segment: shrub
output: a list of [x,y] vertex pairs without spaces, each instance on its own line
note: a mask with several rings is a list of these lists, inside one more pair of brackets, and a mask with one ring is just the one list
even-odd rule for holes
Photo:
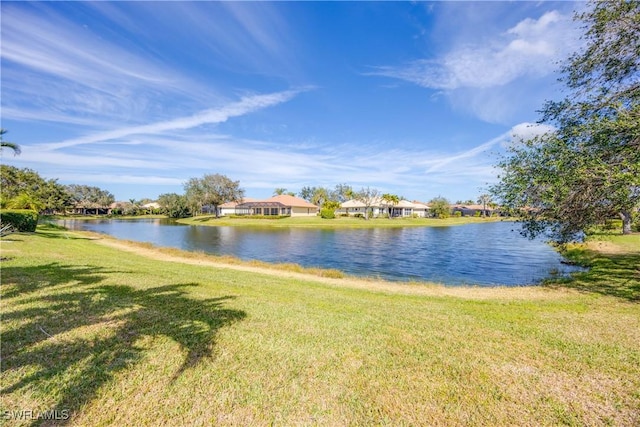
[[623,229],[622,228],[622,220],[618,219],[611,219],[605,221],[603,228],[608,231],[617,230]]
[[462,217],[462,212],[460,211],[455,211],[454,213],[454,217]]
[[321,209],[320,216],[324,219],[333,219],[335,218],[335,214],[334,210],[326,208],[322,208],[324,209]]
[[38,220],[38,212],[31,210],[20,210],[16,209],[14,210],[4,210],[0,211],[0,223],[12,225],[17,231],[26,232],[35,232]]

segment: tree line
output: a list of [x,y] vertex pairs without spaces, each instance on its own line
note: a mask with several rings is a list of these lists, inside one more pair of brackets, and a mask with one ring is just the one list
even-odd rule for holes
[[[0,209],[29,209],[49,214],[63,213],[72,208],[78,213],[90,213],[111,208],[111,213],[116,214],[133,215],[150,212],[141,206],[153,200],[149,199],[136,200],[131,199],[127,202],[115,203],[115,196],[108,191],[94,186],[73,184],[69,185],[61,185],[54,179],[44,179],[36,172],[28,168],[20,169],[12,166],[0,165]],[[199,178],[190,178],[184,185],[184,194],[170,193],[161,194],[157,200],[159,207],[155,212],[174,218],[188,217],[205,212],[219,214],[220,205],[229,202],[243,202],[245,191],[240,186],[240,182],[219,174],[206,174]],[[275,188],[273,196],[285,194],[299,197],[320,207],[322,216],[332,217],[341,204],[351,199],[359,201],[365,206],[365,212],[371,211],[372,207],[382,201],[388,210],[388,216],[392,217],[392,209],[404,198],[396,194],[384,193],[377,189],[368,186],[357,190],[345,183],[339,183],[332,188],[319,186],[303,186],[297,194],[284,188]],[[438,217],[449,217],[452,208],[446,198],[439,196],[428,201],[432,215]]]
[[0,207],[6,209],[28,209],[46,213],[63,212],[68,208],[106,208],[115,202],[115,197],[108,191],[93,186],[70,184],[72,185],[60,185],[56,179],[44,179],[36,172],[27,168],[20,169],[12,166],[0,165]]

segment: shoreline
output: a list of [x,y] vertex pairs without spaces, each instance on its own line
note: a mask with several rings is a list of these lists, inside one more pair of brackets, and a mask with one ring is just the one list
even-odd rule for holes
[[[558,289],[553,289],[544,284],[508,286],[504,285],[487,286],[475,285],[449,285],[424,281],[392,281],[370,277],[352,276],[337,270],[329,270],[318,268],[308,268],[295,264],[277,264],[260,261],[246,261],[233,257],[219,256],[165,247],[156,246],[151,244],[119,239],[106,235],[83,231],[74,233],[89,236],[98,244],[159,261],[171,262],[222,269],[240,271],[249,273],[308,281],[336,287],[356,289],[395,294],[437,296],[476,299],[547,299],[553,294],[557,294]],[[566,289],[562,291],[568,293],[574,292]]]

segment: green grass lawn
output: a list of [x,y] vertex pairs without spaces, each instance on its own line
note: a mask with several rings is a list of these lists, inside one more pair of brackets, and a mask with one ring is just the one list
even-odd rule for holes
[[472,223],[506,220],[500,217],[490,217],[486,218],[476,217],[452,217],[444,219],[428,218],[376,218],[368,220],[352,217],[339,217],[332,219],[324,219],[318,216],[310,217],[262,218],[249,217],[245,218],[239,217],[223,217],[217,218],[210,214],[177,220],[181,223],[196,225],[221,226],[243,226],[266,227],[311,228],[390,228],[413,227],[430,227],[460,225]]
[[372,283],[370,290],[351,286],[351,278],[333,279],[332,285],[312,275],[292,278],[276,273],[259,273],[155,259],[105,246],[88,235],[43,227],[35,234],[14,234],[1,241],[2,408],[0,414],[9,425],[40,425],[42,421],[26,419],[47,410],[68,411],[70,418],[55,423],[81,426],[104,425],[481,425],[640,425],[640,241],[637,237],[610,240],[607,254],[576,247],[571,255],[595,267],[575,280],[538,287],[508,289],[444,288],[438,286]]

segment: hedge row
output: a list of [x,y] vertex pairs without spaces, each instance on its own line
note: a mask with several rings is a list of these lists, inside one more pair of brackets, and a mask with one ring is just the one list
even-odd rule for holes
[[19,210],[0,210],[0,223],[4,225],[7,224],[11,224],[17,231],[24,232],[35,232],[38,220],[38,212],[31,210]]

